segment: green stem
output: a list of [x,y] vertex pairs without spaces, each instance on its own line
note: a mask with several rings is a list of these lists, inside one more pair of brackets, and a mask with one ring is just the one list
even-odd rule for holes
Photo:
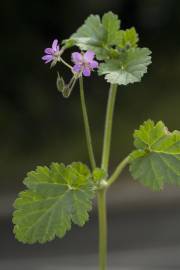
[[107,262],[107,226],[106,207],[106,190],[104,189],[98,191],[98,209],[99,227],[99,270],[106,270]]
[[72,66],[70,65],[64,60],[62,59],[64,58],[60,57],[60,61],[70,69],[72,70]]
[[[98,191],[97,197],[98,201],[98,206],[99,228],[99,270],[106,270],[107,268],[107,222],[106,195],[106,188],[108,188],[104,186],[103,188]],[[117,85],[113,84],[112,84],[110,88],[107,106],[105,125],[104,134],[103,150],[102,155],[102,159],[101,168],[108,172],[109,159],[110,151],[111,140],[112,126],[113,117],[115,101],[116,97],[117,89]]]
[[95,161],[93,149],[91,135],[89,122],[88,117],[86,106],[84,93],[83,78],[81,77],[79,78],[80,92],[80,96],[82,109],[84,124],[85,130],[86,140],[88,151],[90,161],[92,169],[95,169],[96,167],[96,163]]
[[106,116],[105,127],[104,134],[103,151],[102,155],[102,159],[101,168],[105,170],[106,171],[108,171],[109,160],[110,150],[111,140],[112,126],[112,122],[113,118],[115,101],[116,97],[117,89],[117,85],[112,83],[110,89],[109,94],[107,107]]
[[130,159],[128,155],[124,160],[121,161],[117,167],[112,175],[107,181],[108,187],[112,185],[116,180],[119,176],[123,170],[128,164],[129,163],[129,159]]

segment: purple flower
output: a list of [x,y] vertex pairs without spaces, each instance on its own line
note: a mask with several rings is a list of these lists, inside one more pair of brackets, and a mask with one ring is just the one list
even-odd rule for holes
[[91,75],[91,71],[95,68],[98,68],[98,62],[94,60],[95,54],[94,52],[89,50],[90,51],[84,52],[86,53],[82,53],[76,52],[72,53],[72,61],[75,65],[73,67],[73,71],[78,73],[82,72],[83,75],[87,77]]
[[44,59],[45,63],[46,64],[52,61],[55,65],[60,59],[60,56],[61,54],[59,46],[58,41],[59,40],[55,39],[52,44],[52,48],[47,48],[44,50],[45,54],[42,58],[43,61]]

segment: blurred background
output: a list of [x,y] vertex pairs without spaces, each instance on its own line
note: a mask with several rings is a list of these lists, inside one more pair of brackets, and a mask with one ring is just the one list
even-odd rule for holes
[[[38,165],[47,165],[53,161],[69,163],[73,161],[81,161],[88,163],[80,104],[78,87],[77,85],[69,99],[64,99],[56,89],[56,82],[57,70],[68,79],[70,75],[61,65],[50,70],[49,65],[44,65],[41,59],[44,48],[49,47],[55,37],[61,40],[69,37],[83,22],[89,14],[102,14],[110,10],[119,15],[124,29],[135,25],[140,38],[140,46],[150,48],[153,52],[152,56],[153,62],[141,83],[137,83],[126,87],[119,87],[114,120],[111,161],[111,171],[119,161],[133,149],[132,131],[149,118],[155,121],[162,119],[170,130],[180,129],[179,117],[180,113],[180,37],[179,33],[180,25],[180,1],[174,0],[154,0],[148,1],[132,0],[106,0],[48,1],[44,0],[32,1],[12,0],[1,3],[1,55],[0,132],[0,270],[20,270],[29,269],[33,270],[80,269],[96,269],[97,261],[97,216],[95,207],[90,221],[82,230],[76,227],[62,240],[57,239],[50,244],[28,246],[17,242],[14,238],[11,225],[12,204],[18,192],[24,189],[22,181],[27,171],[32,170]],[[134,181],[127,171],[123,175],[122,180],[114,185],[108,195],[110,269],[180,269],[180,189],[173,187],[166,187],[162,193],[153,193]],[[108,92],[108,86],[102,78],[93,73],[93,78],[85,80],[86,95],[97,160],[100,164],[105,110]],[[70,54],[66,53],[68,62]]]

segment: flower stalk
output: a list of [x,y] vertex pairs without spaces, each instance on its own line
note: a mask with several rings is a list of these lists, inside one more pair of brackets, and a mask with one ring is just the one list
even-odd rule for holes
[[60,58],[60,62],[61,62],[66,66],[72,71],[72,66],[67,63],[61,56]]
[[89,156],[90,163],[93,170],[96,168],[96,164],[94,154],[92,142],[90,127],[89,122],[86,106],[85,98],[84,93],[84,87],[82,75],[79,79],[80,92],[80,96],[82,109],[84,125],[86,138],[87,147]]
[[111,139],[112,128],[114,109],[115,102],[117,90],[117,85],[115,84],[111,84],[109,94],[107,106],[106,116],[104,134],[103,148],[102,159],[101,168],[108,172],[109,160],[110,153]]
[[[108,185],[117,174],[118,174],[116,171],[116,175],[111,179],[104,187],[98,190],[97,195],[98,210],[99,232],[99,270],[106,270],[107,266],[107,220],[106,197],[106,192]],[[115,102],[117,90],[117,85],[112,84],[110,88],[107,106],[106,118],[105,122],[104,137],[102,157],[102,161],[101,168],[107,172],[108,170],[110,152],[111,140],[112,129],[114,109]],[[90,129],[88,117],[85,100],[84,93],[83,79],[82,76],[79,79],[80,92],[80,96],[83,115],[84,124],[86,137],[86,141],[88,150],[89,157],[92,169],[95,169],[96,165],[93,149]],[[118,168],[119,173],[120,169]]]

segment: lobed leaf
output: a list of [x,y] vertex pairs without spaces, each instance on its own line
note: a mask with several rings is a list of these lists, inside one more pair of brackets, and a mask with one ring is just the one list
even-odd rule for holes
[[99,68],[99,75],[105,75],[105,78],[109,83],[121,85],[126,85],[130,83],[139,82],[143,76],[147,71],[147,67],[151,62],[151,56],[150,58],[151,51],[147,48],[131,48],[115,59],[108,60],[104,63],[101,64]]
[[109,13],[105,13],[102,18],[102,24],[105,30],[106,36],[106,38],[104,42],[106,46],[113,45],[115,45],[119,43],[121,39],[121,32],[119,31],[120,27],[120,20],[119,20],[117,15],[116,15],[111,12],[107,12]]
[[94,186],[90,172],[86,165],[79,163],[73,163],[66,167],[62,164],[56,163],[52,163],[50,168],[46,167],[38,166],[35,171],[29,172],[25,178],[24,183],[28,189],[20,193],[14,204],[15,210],[13,215],[14,231],[16,238],[23,243],[29,243],[31,244],[36,242],[43,243],[53,240],[56,236],[62,238],[71,228],[72,223],[83,226],[88,219],[88,213],[92,207],[92,199],[94,195]]
[[139,39],[138,35],[134,27],[124,30],[120,30],[120,21],[118,18],[118,16],[111,12],[103,14],[102,21],[99,15],[91,15],[87,18],[82,26],[68,39],[64,41],[65,47],[68,47],[76,45],[82,50],[90,50],[94,51],[98,60],[102,60],[106,62],[100,65],[99,71],[99,75],[105,75],[105,78],[109,83],[122,85],[126,85],[130,83],[139,82],[143,76],[147,71],[147,66],[151,63],[150,50],[146,48],[139,48],[137,47]]
[[106,38],[106,32],[102,24],[99,16],[97,15],[90,15],[86,20],[84,24],[78,29],[76,33],[71,36],[70,39],[74,40],[76,45],[82,50],[91,50],[95,52],[98,59],[102,59],[105,57],[106,53],[106,49],[103,48],[103,45]]
[[100,60],[109,59],[111,55],[114,55],[115,51],[112,47],[120,42],[120,34],[121,34],[119,30],[120,26],[120,20],[119,20],[117,15],[116,15],[111,12],[109,12],[104,14],[101,22],[101,19],[99,15],[91,15],[87,18],[82,26],[68,39],[64,41],[65,45],[69,47],[69,44],[75,45],[79,47],[81,50],[90,50],[94,51],[98,60]]
[[123,49],[126,48],[133,48],[137,47],[137,44],[139,40],[138,33],[137,33],[135,28],[133,27],[130,28],[125,30],[121,30],[120,37],[120,41],[118,45],[119,47]]
[[131,153],[130,171],[133,177],[142,183],[146,186],[151,188],[154,190],[161,190],[166,183],[176,184],[180,185],[180,131],[175,131],[170,133],[165,126],[161,121],[156,124],[155,125],[153,121],[149,120],[142,124],[139,129],[134,132],[134,144],[137,149]]

